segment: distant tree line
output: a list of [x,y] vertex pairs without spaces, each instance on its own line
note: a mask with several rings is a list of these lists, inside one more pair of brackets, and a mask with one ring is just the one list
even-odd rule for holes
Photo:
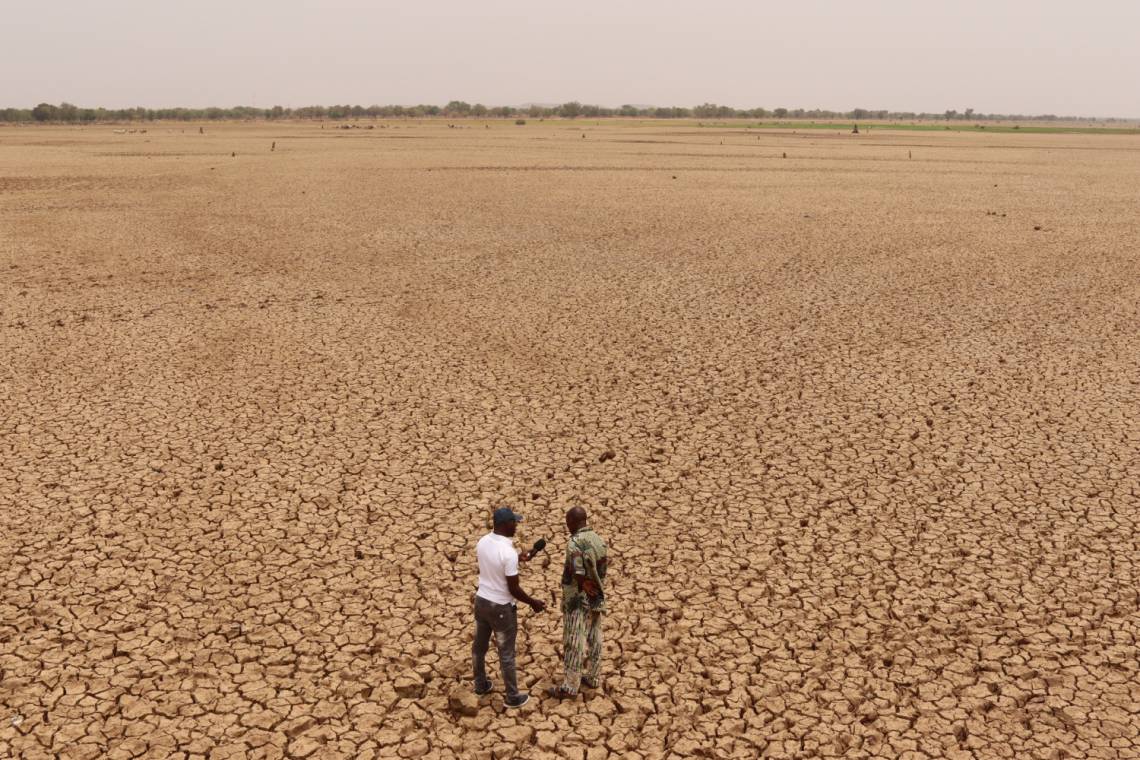
[[[455,118],[517,118],[521,117],[602,118],[614,117],[727,119],[731,118],[891,120],[1046,121],[1075,119],[1097,121],[1086,117],[1059,117],[1055,115],[991,114],[977,113],[971,108],[932,113],[857,108],[847,111],[816,109],[763,108],[741,109],[709,103],[688,108],[624,105],[614,108],[571,101],[560,105],[499,106],[493,107],[452,100],[445,105],[342,105],[290,108],[275,106],[267,108],[244,106],[225,108],[130,108],[124,109],[84,108],[65,102],[58,105],[42,103],[30,109],[12,108],[0,109],[0,122],[71,123],[230,120],[327,119],[334,120],[442,117]],[[1110,123],[1117,119],[1101,119]]]

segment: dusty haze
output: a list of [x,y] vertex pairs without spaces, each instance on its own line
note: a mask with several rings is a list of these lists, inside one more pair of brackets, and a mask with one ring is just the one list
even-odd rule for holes
[[18,5],[5,9],[5,40],[0,49],[0,68],[18,74],[4,84],[0,106],[24,106],[65,100],[88,106],[298,105],[335,102],[440,103],[456,98],[490,105],[579,100],[607,105],[638,103],[690,105],[709,100],[737,107],[878,108],[937,111],[950,108],[991,112],[1140,117],[1140,94],[1133,85],[1140,58],[1134,31],[1140,27],[1140,4],[1126,0],[1082,3],[966,0],[936,7],[891,0],[847,4],[815,0],[796,3],[712,2],[689,8],[662,8],[659,3],[581,1],[553,6],[518,1],[398,3],[343,0],[248,0],[240,6],[215,0],[175,5],[126,0]]

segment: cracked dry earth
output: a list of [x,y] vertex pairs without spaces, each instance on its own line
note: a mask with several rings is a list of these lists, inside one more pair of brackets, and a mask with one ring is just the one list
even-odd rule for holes
[[[115,134],[111,127],[0,130],[0,757],[663,758],[673,757],[1140,758],[1140,310],[1140,138],[826,132],[803,134],[559,122],[461,127],[403,122],[367,131],[322,131],[317,124],[150,127],[146,134]],[[537,696],[521,711],[504,711],[501,690],[475,704],[468,691],[475,544],[499,503],[525,513],[519,546],[547,537],[552,551],[522,570],[523,587],[549,600],[558,586],[565,508],[582,502],[613,549],[604,689],[561,704],[537,697],[559,675],[559,614],[520,614],[520,678]]]

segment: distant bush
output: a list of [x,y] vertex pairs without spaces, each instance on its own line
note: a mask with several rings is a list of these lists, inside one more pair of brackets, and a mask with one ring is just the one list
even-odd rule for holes
[[516,125],[524,125],[526,124],[526,120],[524,119],[516,119],[515,122]]
[[442,106],[428,104],[410,105],[316,105],[293,108],[278,105],[266,108],[246,106],[195,108],[178,107],[153,109],[140,107],[123,109],[85,108],[68,103],[58,104],[40,103],[33,108],[0,108],[0,123],[19,122],[61,123],[132,122],[175,120],[264,119],[268,120],[305,119],[419,118],[441,116],[450,118],[479,117],[513,118],[528,117],[540,120],[557,116],[570,119],[582,117],[598,118],[618,116],[666,119],[695,117],[703,119],[762,118],[829,119],[879,120],[898,119],[997,121],[1054,121],[1060,118],[1077,119],[1049,114],[1032,116],[1023,114],[979,114],[968,108],[963,114],[953,109],[940,113],[895,112],[858,107],[848,112],[813,109],[763,108],[739,109],[707,102],[692,108],[679,107],[623,105],[618,109],[572,101],[556,106],[533,105],[489,107],[483,104],[454,100]]

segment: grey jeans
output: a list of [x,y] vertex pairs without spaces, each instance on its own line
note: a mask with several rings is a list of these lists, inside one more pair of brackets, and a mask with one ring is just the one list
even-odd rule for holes
[[485,658],[492,632],[494,633],[500,664],[501,673],[508,698],[518,695],[516,664],[517,609],[514,604],[496,604],[476,595],[474,602],[475,634],[472,650],[473,656],[474,682],[476,690],[483,690],[489,687],[490,683],[486,675]]

